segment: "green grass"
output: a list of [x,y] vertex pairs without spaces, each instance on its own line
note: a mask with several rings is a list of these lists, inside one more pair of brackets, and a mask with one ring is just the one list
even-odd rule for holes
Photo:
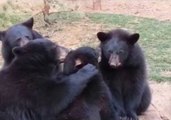
[[[96,13],[94,14],[88,14],[89,18],[95,23],[105,24],[106,25],[111,29],[117,27],[122,27],[134,30],[135,31],[140,33],[141,37],[140,41],[139,42],[142,47],[144,51],[146,56],[149,69],[149,76],[151,80],[162,81],[171,81],[171,22],[162,22],[157,20],[144,18],[129,16],[124,15],[104,14],[100,14]],[[169,73],[169,75],[168,75],[164,73]]]
[[49,21],[54,22],[59,22],[68,23],[76,21],[78,21],[84,18],[84,17],[81,13],[77,13],[68,11],[62,11],[58,12],[52,13],[48,16]]
[[28,18],[30,15],[29,13],[26,13],[21,10],[20,9],[18,5],[14,5],[11,0],[8,0],[6,4],[0,6],[0,29],[3,29],[8,27],[19,22],[23,21],[23,20]]
[[24,21],[22,20],[27,19],[28,15],[24,14],[16,14],[18,15],[14,14],[7,14],[4,12],[0,12],[0,29],[3,29],[8,27],[19,22]]
[[[90,22],[94,24],[101,24],[105,26],[104,28],[105,30],[109,30],[117,27],[126,28],[140,33],[141,37],[140,41],[139,42],[143,49],[146,57],[147,59],[149,74],[149,78],[150,80],[161,81],[171,81],[171,22],[162,22],[157,20],[138,17],[124,15],[108,14],[92,13],[87,14],[83,14],[71,12],[59,12],[56,14],[52,13],[51,19],[53,19],[58,22],[58,21],[61,22],[65,23],[78,21],[80,22],[85,19],[85,17],[89,19],[90,20],[86,22]],[[26,17],[23,15],[17,15],[9,14],[7,15],[3,13],[0,13],[0,28],[3,28],[16,23],[24,19]],[[89,31],[87,31],[87,34],[90,34]],[[89,41],[88,44],[92,44]]]

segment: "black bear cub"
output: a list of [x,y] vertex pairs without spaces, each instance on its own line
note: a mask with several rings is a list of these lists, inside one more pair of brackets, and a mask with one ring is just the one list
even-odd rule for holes
[[140,34],[136,33],[131,34],[131,33],[125,30],[121,29],[110,30],[108,33],[102,32],[97,33],[97,36],[101,43],[100,45],[101,51],[101,57],[100,68],[102,72],[103,76],[111,91],[113,96],[114,103],[119,115],[121,118],[125,118],[129,120],[136,120],[139,118],[136,116],[146,111],[151,101],[151,94],[147,80],[146,71],[146,67],[145,58],[141,49],[137,42],[139,39],[139,35]]
[[93,65],[89,64],[85,66],[73,74],[64,76],[62,77],[62,81],[57,79],[59,65],[58,54],[58,46],[52,42],[48,40],[44,39],[37,39],[29,42],[27,44],[21,47],[15,47],[12,51],[15,57],[11,64],[6,67],[0,71],[0,118],[4,118],[8,119],[12,118],[15,120],[54,120],[60,111],[64,110],[75,98],[75,97],[79,95],[86,86],[89,81],[99,72]]
[[17,46],[20,46],[31,40],[38,38],[42,38],[42,37],[39,33],[32,29],[34,24],[34,20],[35,19],[31,18],[26,21],[22,23],[14,25],[10,27],[6,30],[4,31],[0,31],[0,39],[2,42],[2,56],[4,59],[4,66],[6,66],[10,64],[14,57],[14,55],[12,53],[12,49]]
[[[93,77],[91,81],[83,91],[72,103],[72,104],[59,115],[58,120],[118,120],[116,117],[115,113],[116,113],[113,108],[112,102],[112,97],[107,86],[103,80],[103,79],[100,72],[95,76]],[[88,47],[82,47],[77,49],[70,52],[66,57],[64,61],[64,68],[63,73],[68,75],[73,73],[77,71],[87,64],[93,64],[98,69],[99,69],[98,62],[98,55],[95,50],[95,49]]]
[[[14,58],[14,54],[12,53],[12,49],[15,47],[24,45],[25,44],[31,40],[33,40],[39,38],[43,38],[43,36],[37,32],[38,31],[33,30],[34,20],[35,19],[31,18],[21,23],[13,25],[6,30],[4,31],[0,31],[0,41],[2,41],[2,56],[4,59],[4,63],[3,68],[7,66],[11,63]],[[66,55],[69,51],[67,48],[63,47],[58,45],[59,51],[60,51],[59,56],[59,58],[62,62],[62,60]]]

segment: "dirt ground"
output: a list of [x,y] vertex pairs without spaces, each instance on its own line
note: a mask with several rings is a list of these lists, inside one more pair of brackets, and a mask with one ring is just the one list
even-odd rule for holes
[[[160,20],[171,20],[171,0],[101,0],[101,4],[98,3],[98,0],[94,0],[94,7],[93,4],[93,0],[58,0],[61,1],[65,1],[65,5],[72,8],[73,9],[78,11],[95,12],[103,12],[119,14],[133,15],[136,16],[152,18]],[[104,29],[102,25],[88,23],[84,22],[76,24],[69,24],[64,26],[59,23],[58,24],[58,25],[53,26],[53,31],[51,26],[43,28],[39,23],[41,22],[37,22],[35,28],[43,34],[43,35],[48,36],[59,44],[72,49],[76,47],[84,45],[84,42],[88,40],[90,41],[90,46],[93,41],[97,39],[95,35],[99,30]],[[171,84],[169,83],[158,83],[151,81],[150,80],[150,84],[152,91],[153,97],[151,105],[147,112],[144,115],[140,116],[140,120],[171,120]],[[17,4],[22,7],[20,8],[25,8],[24,10],[31,12],[34,14],[39,12],[41,11],[43,7],[42,2],[43,4],[42,0],[37,0],[35,3],[35,0],[23,0],[19,1],[15,0],[15,4]],[[93,31],[91,35],[87,34],[86,35],[87,31]],[[7,0],[0,0],[0,4],[4,3]],[[56,9],[51,9],[51,11],[58,10]],[[54,4],[52,1],[50,4]]]
[[[171,0],[101,0],[101,1],[101,4],[98,3],[99,0],[94,0],[94,8],[93,7],[93,2],[90,2],[84,5],[84,7],[80,7],[78,10],[88,11],[90,12],[94,12],[94,10],[98,12],[100,11],[101,12],[113,13],[131,15],[144,17],[153,18],[161,20],[171,20]],[[84,1],[82,0],[74,0],[77,1]],[[84,2],[80,2],[81,5]],[[91,1],[93,0],[88,0]]]

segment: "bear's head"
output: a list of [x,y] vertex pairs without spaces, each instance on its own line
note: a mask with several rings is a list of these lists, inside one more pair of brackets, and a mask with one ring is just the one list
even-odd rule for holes
[[27,42],[34,39],[38,38],[42,38],[42,36],[37,32],[33,30],[32,29],[34,22],[33,18],[30,18],[30,19],[22,23],[17,24],[10,27],[6,30],[4,31],[0,31],[0,39],[2,42],[2,55],[4,59],[4,66],[9,65],[13,59],[14,57],[14,55],[12,53],[12,49],[17,46],[21,46]]
[[98,32],[97,35],[98,39],[99,39],[101,44],[100,45],[101,50],[102,58],[103,59],[107,60],[108,64],[113,68],[117,68],[123,66],[126,61],[128,58],[130,54],[131,50],[134,46],[138,40],[139,38],[139,34],[137,33],[131,33],[125,30],[121,29],[116,29],[108,32]]
[[58,55],[59,55],[58,51],[58,46],[56,44],[49,40],[43,38],[39,38],[29,42],[26,44],[22,46],[15,47],[12,51],[15,57],[12,63],[18,63],[22,68],[22,66],[26,68],[28,67],[37,69],[42,68],[40,69],[46,68],[50,68],[51,70],[59,65],[59,59]]
[[98,67],[98,54],[95,49],[94,49],[90,47],[81,47],[77,49],[69,52],[64,61],[64,72],[67,74],[69,74],[73,72],[73,71],[77,71],[78,70],[84,66],[88,64],[91,64],[97,67]]
[[19,45],[24,43],[22,42],[25,42],[29,40],[32,40],[33,38],[32,28],[34,23],[34,22],[33,18],[30,18],[30,19],[22,23],[14,25],[10,27],[6,30],[4,31],[0,31],[0,39],[2,42],[6,42],[10,45],[8,46],[16,47],[14,46],[19,46]]

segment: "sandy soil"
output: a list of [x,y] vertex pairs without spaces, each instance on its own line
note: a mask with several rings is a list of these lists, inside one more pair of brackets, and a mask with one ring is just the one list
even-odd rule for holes
[[[94,12],[94,11],[111,13],[122,14],[132,15],[144,17],[153,18],[161,20],[171,20],[171,0],[101,0],[101,6],[100,8],[99,6],[100,4],[97,2],[96,3],[96,7],[93,8],[93,2],[91,2],[92,0],[88,0],[90,1],[89,4],[84,5],[84,7],[80,7],[79,10]],[[98,0],[93,0],[95,1],[100,1]],[[81,0],[76,0],[79,1],[83,1]]]

